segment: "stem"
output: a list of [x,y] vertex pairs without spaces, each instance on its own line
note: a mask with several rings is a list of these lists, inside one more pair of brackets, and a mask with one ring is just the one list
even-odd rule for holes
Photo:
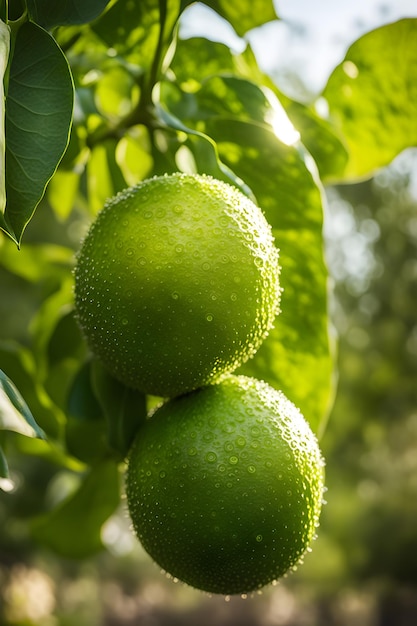
[[145,106],[152,102],[152,90],[158,79],[162,58],[161,60],[164,43],[164,34],[167,16],[166,0],[159,0],[160,21],[159,19],[160,27],[157,45],[149,74],[149,80],[144,93],[144,98],[146,103]]
[[158,39],[153,60],[148,73],[141,76],[138,83],[141,93],[140,101],[133,111],[119,121],[115,126],[108,128],[100,129],[88,137],[87,141],[87,145],[91,148],[107,139],[118,139],[123,136],[127,129],[137,124],[143,124],[150,130],[156,128],[159,124],[154,112],[154,107],[152,97],[154,86],[158,82],[162,64],[165,44],[165,31],[167,20],[167,0],[159,0],[160,24]]

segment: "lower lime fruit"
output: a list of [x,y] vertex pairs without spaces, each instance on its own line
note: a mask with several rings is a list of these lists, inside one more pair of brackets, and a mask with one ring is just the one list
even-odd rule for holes
[[271,328],[278,311],[280,294],[278,253],[270,227],[259,207],[236,188],[207,176],[178,173],[149,179],[113,198],[98,215],[84,241],[78,256],[75,272],[75,301],[77,317],[91,350],[115,377],[127,385],[152,395],[171,397],[187,392],[215,380],[222,374],[232,371],[254,354]]
[[313,539],[318,523],[323,497],[324,464],[317,440],[303,416],[285,396],[260,380],[230,375],[220,382],[168,401],[155,411],[139,431],[130,452],[126,480],[127,504],[136,534],[144,548],[162,569],[172,576],[194,587],[208,592],[228,595],[245,593],[258,589],[279,578],[299,562]]

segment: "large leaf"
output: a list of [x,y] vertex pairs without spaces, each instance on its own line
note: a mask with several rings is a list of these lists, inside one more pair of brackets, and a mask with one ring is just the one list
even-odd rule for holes
[[101,539],[101,529],[104,523],[116,509],[120,500],[120,484],[118,467],[114,461],[104,461],[91,469],[83,479],[78,490],[49,513],[35,520],[32,528],[35,539],[51,549],[61,556],[74,559],[85,558],[101,550],[103,546]]
[[204,4],[212,8],[228,21],[231,23],[237,34],[242,36],[250,30],[260,26],[267,22],[277,19],[277,17],[272,0],[204,0]]
[[73,100],[73,86],[70,71],[65,57],[53,38],[42,28],[33,23],[27,22],[20,27],[16,37],[10,71],[8,90],[6,101],[6,178],[7,200],[5,215],[0,218],[0,226],[19,244],[25,227],[44,193],[45,187],[53,174],[67,146],[72,116]]
[[321,179],[324,183],[330,183],[338,178],[339,175],[346,165],[348,158],[347,150],[341,138],[329,121],[322,118],[312,108],[301,103],[284,98],[279,94],[279,99],[282,103],[291,121],[296,129],[300,134],[302,143],[303,143],[315,160]]
[[61,0],[57,2],[57,0],[27,0],[28,11],[32,20],[45,28],[49,29],[55,26],[60,25],[80,24],[88,22],[96,18],[105,8],[109,3],[110,0]]
[[283,290],[281,305],[282,312],[278,317],[274,328],[253,359],[240,369],[243,373],[261,378],[283,391],[301,410],[316,432],[322,431],[332,393],[332,367],[327,324],[327,271],[323,257],[322,216],[322,197],[321,190],[314,175],[307,166],[302,153],[281,143],[270,129],[256,124],[228,119],[213,118],[206,123],[207,133],[216,140],[220,156],[251,188],[272,227],[280,255],[282,269],[281,282]]
[[[206,134],[202,132],[189,127],[164,107],[163,98],[156,103],[156,110],[160,123],[171,129],[188,135],[188,140],[194,153],[196,164],[198,169],[217,178],[226,182],[232,183],[250,196],[251,194],[249,187],[240,179],[234,174],[233,170],[223,163],[219,156],[215,142]],[[160,87],[164,87],[163,83]]]
[[0,430],[10,430],[31,437],[46,438],[43,432],[36,422],[27,404],[14,384],[4,372],[0,369]]
[[242,54],[233,54],[227,46],[202,38],[198,37],[186,40],[179,40],[171,67],[183,92],[183,97],[169,104],[170,112],[176,112],[181,118],[194,119],[195,123],[202,119],[209,109],[211,113],[223,114],[228,113],[240,119],[249,119],[270,123],[279,135],[282,124],[281,110],[284,109],[295,128],[299,132],[303,143],[315,159],[322,180],[329,182],[339,175],[345,166],[347,159],[347,151],[341,139],[330,122],[320,117],[313,108],[293,100],[283,94],[266,74],[260,69],[249,45]]
[[417,19],[405,19],[383,26],[363,36],[350,47],[343,62],[334,70],[322,94],[329,104],[330,116],[344,137],[349,153],[349,160],[345,169],[340,174],[340,179],[349,180],[372,175],[376,169],[386,165],[405,148],[417,145]]
[[193,37],[185,40],[179,39],[176,46],[175,54],[170,67],[180,85],[191,88],[196,88],[203,79],[215,75],[222,73],[235,71],[235,67],[234,58],[229,47],[224,44],[212,41],[202,37]]

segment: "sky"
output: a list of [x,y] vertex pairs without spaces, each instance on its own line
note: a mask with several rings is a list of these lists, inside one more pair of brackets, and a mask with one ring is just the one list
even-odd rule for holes
[[[294,72],[298,74],[309,91],[319,93],[324,86],[331,71],[343,58],[349,45],[364,33],[383,24],[405,17],[417,17],[417,0],[275,0],[275,9],[282,20],[269,23],[249,33],[247,37],[257,56],[260,66],[269,74],[276,75]],[[189,9],[183,25],[182,36],[188,36],[192,34],[203,35],[223,41],[237,50],[241,50],[245,45],[222,20],[216,18],[208,8],[200,5],[195,5]]]

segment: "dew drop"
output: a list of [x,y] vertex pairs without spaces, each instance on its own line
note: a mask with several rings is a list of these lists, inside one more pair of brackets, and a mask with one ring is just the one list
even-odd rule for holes
[[206,315],[206,319],[208,322],[212,322],[213,320],[214,319],[212,314],[208,314]]

